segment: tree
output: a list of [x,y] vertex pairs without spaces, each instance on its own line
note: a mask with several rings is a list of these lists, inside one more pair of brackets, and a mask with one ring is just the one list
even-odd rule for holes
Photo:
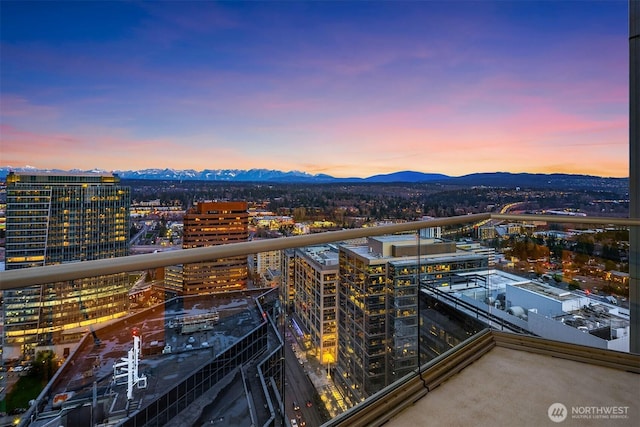
[[609,260],[605,260],[605,271],[609,271],[616,270],[617,268],[617,264],[613,261]]
[[577,238],[575,251],[578,253],[592,255],[595,246],[593,238],[587,235],[582,235]]
[[576,290],[581,289],[580,285],[574,280],[573,280],[567,285],[569,290]]
[[306,209],[303,207],[295,207],[293,213],[294,221],[299,222],[305,220],[306,216]]
[[56,365],[56,357],[55,353],[51,350],[44,350],[37,353],[29,375],[38,378],[45,384],[50,380],[57,368]]

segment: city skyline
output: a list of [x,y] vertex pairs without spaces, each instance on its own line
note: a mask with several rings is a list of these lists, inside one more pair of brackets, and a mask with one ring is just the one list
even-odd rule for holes
[[478,172],[572,173],[616,177],[628,177],[628,2],[199,2],[2,2],[1,8],[1,166],[73,169],[129,170],[150,168],[295,170],[338,177],[362,177],[408,170],[457,176]]

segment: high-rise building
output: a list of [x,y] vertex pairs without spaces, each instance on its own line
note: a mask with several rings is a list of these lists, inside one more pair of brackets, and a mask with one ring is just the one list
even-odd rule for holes
[[[185,214],[183,230],[183,249],[193,248],[248,241],[248,203],[241,201],[208,201],[199,203]],[[240,256],[221,259],[214,259],[200,263],[184,264],[183,273],[184,295],[192,295],[242,290],[247,288],[248,274],[248,263],[247,256]]]
[[340,283],[338,297],[338,343],[337,366],[333,376],[345,399],[352,404],[356,404],[415,369],[419,366],[418,309],[418,287],[443,286],[453,282],[457,273],[479,270],[487,267],[487,257],[464,251],[457,251],[455,243],[432,239],[417,241],[415,236],[398,235],[370,238],[367,245],[339,245],[339,264]]
[[320,362],[328,367],[335,363],[337,342],[337,293],[339,273],[338,254],[337,248],[332,245],[321,245],[301,248],[295,250],[294,270],[294,310],[305,334],[302,341],[305,348],[314,353]]
[[287,312],[289,308],[293,308],[294,297],[295,293],[294,278],[295,256],[295,249],[289,248],[281,251],[281,294],[282,302],[287,308]]
[[[93,173],[65,174],[33,173],[11,173],[7,176],[6,251],[5,265],[7,270],[124,256],[129,254],[129,225],[130,189],[120,185],[118,175]],[[33,354],[38,346],[49,346],[53,343],[64,346],[79,339],[86,331],[86,326],[127,313],[129,282],[127,272],[105,276],[47,284],[4,292],[4,359]]]

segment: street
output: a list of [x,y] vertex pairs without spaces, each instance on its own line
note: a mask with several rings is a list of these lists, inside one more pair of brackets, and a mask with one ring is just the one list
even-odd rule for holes
[[[322,425],[322,420],[315,405],[309,408],[304,404],[308,401],[315,402],[314,398],[316,391],[304,370],[304,366],[300,364],[288,341],[285,341],[285,394],[284,398],[285,404],[285,411],[290,423],[291,419],[297,419],[298,425],[302,427],[301,419],[305,421],[307,427],[316,427]],[[294,410],[294,401],[299,406],[299,410]],[[298,414],[302,418],[296,418]]]

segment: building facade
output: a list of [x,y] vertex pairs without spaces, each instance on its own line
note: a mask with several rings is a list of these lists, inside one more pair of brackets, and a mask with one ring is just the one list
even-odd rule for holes
[[281,294],[282,302],[286,307],[288,312],[293,309],[294,298],[295,294],[294,278],[295,264],[295,249],[290,248],[281,251]]
[[488,266],[495,266],[496,262],[496,252],[495,248],[485,246],[477,242],[462,241],[457,243],[457,248],[463,250],[469,251],[481,255],[488,257]]
[[181,295],[183,291],[183,265],[176,265],[174,266],[168,266],[164,268],[164,285],[166,289],[172,290]]
[[[187,211],[184,217],[183,236],[183,248],[187,249],[248,241],[248,203],[241,201],[209,201],[197,203],[195,207]],[[211,260],[199,263],[187,264],[183,265],[183,283],[185,295],[194,295],[242,290],[247,288],[248,276],[248,262],[247,255],[243,256]]]
[[337,335],[337,293],[339,273],[338,258],[338,251],[335,246],[327,245],[321,245],[296,249],[294,264],[294,310],[304,335],[302,339],[304,348],[314,353],[318,360],[329,368],[336,361]]
[[435,239],[418,242],[414,236],[399,235],[370,238],[367,245],[341,245],[339,249],[338,335],[337,364],[333,377],[345,400],[353,405],[365,399],[418,367],[420,355],[418,289],[433,286],[445,286],[453,281],[458,273],[486,268],[487,258],[476,254],[456,250],[455,243]]
[[254,281],[254,285],[257,287],[274,287],[280,285],[279,275],[273,274],[277,271],[280,272],[282,265],[282,251],[270,251],[253,254],[248,255],[250,273]]
[[[39,266],[125,256],[129,254],[130,204],[130,189],[119,184],[119,178],[112,174],[80,174],[10,173],[7,178],[6,243],[5,269],[10,270]],[[113,275],[49,284],[4,292],[4,359],[33,354],[38,346],[51,346],[54,342],[63,344],[75,341],[87,331],[86,326],[126,314],[128,310],[129,277],[127,272]]]

